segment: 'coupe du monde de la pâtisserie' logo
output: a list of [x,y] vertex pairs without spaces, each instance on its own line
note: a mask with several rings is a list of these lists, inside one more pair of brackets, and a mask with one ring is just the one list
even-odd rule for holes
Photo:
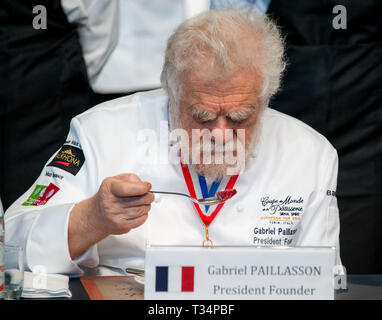
[[85,160],[83,152],[80,148],[68,145],[64,145],[57,154],[54,158],[48,165],[62,169],[74,175],[78,173],[82,166]]

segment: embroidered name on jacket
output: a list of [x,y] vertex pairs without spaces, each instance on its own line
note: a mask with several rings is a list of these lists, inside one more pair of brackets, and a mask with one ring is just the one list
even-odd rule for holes
[[47,166],[57,167],[70,173],[75,176],[79,171],[85,161],[85,158],[82,150],[76,147],[68,145],[64,145],[57,154],[54,158]]

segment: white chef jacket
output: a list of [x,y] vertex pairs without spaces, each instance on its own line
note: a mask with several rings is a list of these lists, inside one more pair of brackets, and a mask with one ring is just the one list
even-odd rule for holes
[[[204,235],[204,227],[191,201],[184,197],[162,195],[152,204],[148,220],[141,226],[123,235],[111,235],[92,247],[82,256],[74,261],[70,257],[68,247],[68,221],[71,210],[76,203],[95,194],[104,178],[124,173],[136,173],[142,180],[151,182],[153,190],[188,192],[184,178],[179,164],[160,160],[160,156],[174,151],[163,136],[168,118],[167,96],[163,90],[159,89],[121,98],[103,103],[73,118],[67,140],[61,150],[49,160],[33,186],[8,209],[5,216],[6,232],[6,241],[25,247],[26,268],[32,269],[37,266],[42,266],[50,273],[82,274],[81,266],[92,267],[102,265],[119,268],[132,267],[144,267],[144,253],[147,244],[166,245],[201,245]],[[225,204],[209,227],[210,237],[214,245],[293,246],[335,246],[339,253],[339,220],[337,202],[335,195],[338,160],[336,151],[324,137],[302,122],[269,108],[264,111],[262,118],[262,131],[255,154],[251,157],[235,185],[237,194]],[[51,185],[57,186],[47,202],[44,194],[39,205],[24,205],[39,188]],[[64,155],[68,156],[65,160],[73,163],[66,169],[48,165]],[[201,196],[195,173],[191,169],[196,192]],[[224,188],[227,182],[224,178],[219,189]],[[154,144],[155,138],[163,140],[160,144]]]
[[105,64],[118,43],[119,31],[119,0],[61,0],[61,4],[64,12],[69,22],[78,26],[78,32],[83,54],[87,69],[90,85],[94,88],[94,84]]
[[119,20],[120,20],[118,41],[116,46],[102,68],[99,74],[92,82],[92,87],[94,91],[102,94],[113,93],[123,93],[156,88],[160,88],[160,75],[164,59],[164,55],[167,40],[176,27],[186,19],[198,13],[209,9],[210,4],[210,0],[162,0],[158,1],[148,0],[110,0],[113,1],[119,1]]

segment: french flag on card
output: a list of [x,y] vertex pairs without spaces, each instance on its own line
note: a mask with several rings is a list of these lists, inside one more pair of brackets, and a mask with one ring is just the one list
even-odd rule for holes
[[158,292],[194,292],[194,266],[156,266],[155,291]]

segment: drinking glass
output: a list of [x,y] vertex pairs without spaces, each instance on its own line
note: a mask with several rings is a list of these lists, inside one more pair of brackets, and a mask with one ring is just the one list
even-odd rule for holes
[[5,287],[2,293],[2,298],[6,300],[16,300],[20,299],[23,289],[24,275],[23,248],[16,246],[9,245],[5,245],[4,259]]

